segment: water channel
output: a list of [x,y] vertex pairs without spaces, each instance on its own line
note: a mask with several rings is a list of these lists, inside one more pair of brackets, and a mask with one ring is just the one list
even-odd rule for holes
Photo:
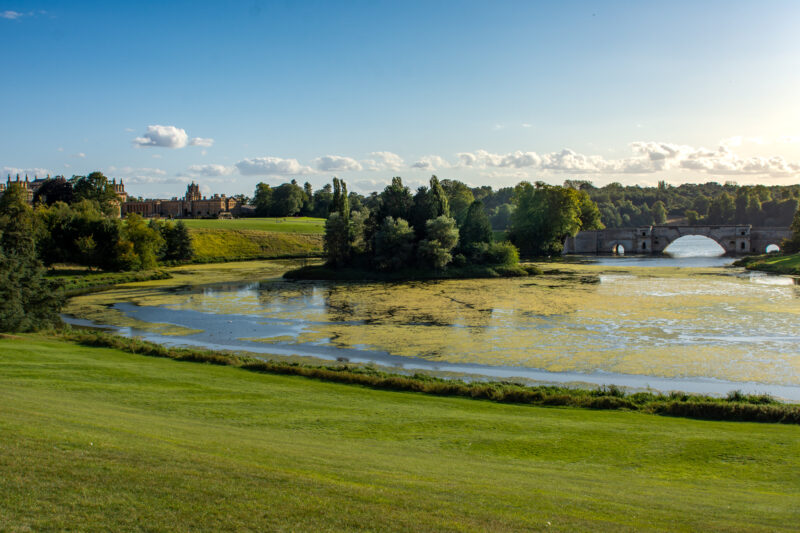
[[[732,390],[765,393],[800,402],[800,288],[794,278],[745,272],[728,266],[731,260],[690,242],[678,247],[673,257],[586,257],[544,268],[546,275],[524,278],[381,283],[290,282],[273,275],[264,279],[168,288],[134,287],[75,298],[70,305],[73,323],[107,324],[120,333],[172,345],[191,345],[266,354],[307,356],[383,365],[406,371],[424,370],[550,383],[589,384],[614,384],[635,389],[723,394]],[[95,302],[108,311],[106,316],[86,312]]]

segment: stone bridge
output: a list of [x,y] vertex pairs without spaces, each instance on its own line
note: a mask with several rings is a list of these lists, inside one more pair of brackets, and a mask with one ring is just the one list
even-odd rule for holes
[[753,227],[749,225],[716,225],[712,226],[649,226],[630,228],[612,228],[603,230],[581,231],[574,237],[568,237],[565,242],[563,254],[610,254],[620,252],[619,247],[623,248],[625,253],[646,254],[658,254],[663,252],[671,242],[683,236],[696,235],[707,237],[717,242],[727,254],[766,253],[767,246],[772,245],[780,246],[783,240],[791,237],[792,232],[789,228],[766,227]]

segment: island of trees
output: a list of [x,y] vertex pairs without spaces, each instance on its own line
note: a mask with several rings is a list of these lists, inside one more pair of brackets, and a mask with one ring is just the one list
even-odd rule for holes
[[583,229],[599,229],[603,227],[598,209],[587,193],[576,188],[522,182],[514,189],[513,200],[515,208],[511,215],[509,233],[502,241],[495,240],[490,220],[484,206],[463,183],[446,180],[441,182],[433,175],[428,187],[419,187],[413,195],[398,176],[381,192],[367,202],[358,201],[358,208],[354,209],[344,181],[334,178],[324,240],[326,267],[308,267],[289,273],[287,277],[339,279],[361,279],[379,274],[393,278],[426,277],[519,276],[531,272],[519,265],[520,252],[530,256],[560,254],[565,238]]

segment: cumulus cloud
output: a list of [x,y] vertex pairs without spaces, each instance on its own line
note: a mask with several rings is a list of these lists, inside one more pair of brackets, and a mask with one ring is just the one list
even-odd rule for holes
[[370,154],[374,159],[370,159],[363,162],[367,169],[375,171],[384,170],[399,170],[405,166],[405,162],[399,155],[392,152],[384,151],[370,152]]
[[800,174],[800,163],[787,161],[782,156],[768,157],[741,157],[730,149],[737,144],[735,140],[727,140],[714,149],[661,142],[631,142],[633,157],[618,159],[607,159],[601,156],[582,154],[569,149],[549,153],[523,152],[519,151],[505,154],[497,154],[482,150],[457,154],[462,167],[484,168],[530,169],[557,172],[619,174],[645,174],[673,170],[697,171],[710,174],[733,175],[741,174],[786,177]]
[[188,168],[188,172],[205,176],[212,177],[223,176],[232,174],[235,171],[235,167],[216,164],[206,164],[204,165],[192,165]]
[[361,164],[353,158],[334,155],[327,155],[322,157],[316,158],[313,162],[318,170],[327,172],[344,171],[361,171],[363,168]]
[[259,157],[257,158],[250,158],[239,161],[235,165],[242,175],[292,175],[309,174],[315,172],[311,167],[301,165],[296,159],[285,159],[277,157]]
[[21,179],[24,179],[26,175],[31,179],[35,177],[44,178],[50,173],[47,169],[41,168],[22,168],[3,166],[1,177],[3,182],[9,175],[12,180],[16,179],[16,175],[19,175]]
[[10,10],[7,10],[5,11],[0,12],[0,18],[11,20],[14,20],[22,17],[26,15],[23,13]]
[[173,126],[149,125],[146,132],[140,137],[134,139],[134,144],[141,147],[160,147],[176,149],[185,147],[188,142],[188,135],[184,129]]
[[440,156],[434,155],[430,155],[420,158],[419,160],[412,164],[412,168],[423,170],[433,170],[445,168],[450,168],[452,165]]
[[190,140],[189,144],[193,146],[210,147],[214,144],[214,139],[208,138],[195,137]]

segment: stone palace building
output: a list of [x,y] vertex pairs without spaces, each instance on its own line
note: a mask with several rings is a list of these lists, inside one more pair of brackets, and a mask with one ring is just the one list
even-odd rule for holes
[[201,196],[198,185],[193,182],[187,188],[185,198],[159,199],[151,199],[139,201],[124,201],[121,206],[121,213],[123,217],[131,213],[135,213],[145,217],[182,218],[228,218],[240,215],[242,207],[235,198],[217,194],[210,197]]

